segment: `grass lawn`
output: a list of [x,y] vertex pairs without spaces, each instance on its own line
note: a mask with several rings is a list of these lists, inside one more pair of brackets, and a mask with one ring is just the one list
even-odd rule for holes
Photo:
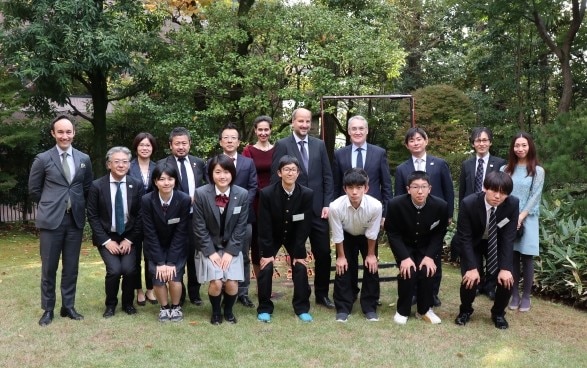
[[[239,305],[234,308],[239,324],[214,326],[209,324],[210,306],[203,287],[204,306],[184,306],[184,322],[162,324],[157,321],[158,305],[138,306],[139,314],[130,317],[118,309],[114,318],[102,319],[104,292],[104,265],[98,253],[88,242],[83,244],[75,308],[86,317],[80,322],[59,317],[60,298],[58,293],[55,321],[43,329],[37,323],[42,313],[40,306],[40,262],[37,237],[0,228],[0,292],[6,298],[0,311],[0,367],[221,367],[435,367],[521,367],[526,366],[549,367],[581,367],[587,365],[587,312],[535,298],[530,313],[512,312],[505,315],[511,325],[508,330],[496,330],[490,319],[490,301],[481,295],[475,302],[476,311],[470,323],[464,327],[456,326],[453,321],[458,311],[459,272],[454,266],[445,265],[441,292],[442,306],[435,311],[444,322],[433,326],[411,317],[405,327],[393,324],[397,291],[394,282],[382,283],[382,303],[379,322],[366,322],[357,306],[346,324],[335,322],[333,311],[312,305],[313,323],[305,324],[298,321],[291,308],[292,286],[285,278],[287,270],[281,267],[281,278],[275,280],[274,289],[278,294],[274,316],[270,325],[256,321],[256,311]],[[385,246],[382,251],[383,260],[392,258]],[[251,291],[252,300],[257,299],[253,280]],[[386,269],[382,274],[389,275],[396,271]]]

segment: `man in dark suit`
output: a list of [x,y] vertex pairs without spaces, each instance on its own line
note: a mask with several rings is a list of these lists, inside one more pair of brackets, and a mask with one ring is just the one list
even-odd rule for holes
[[406,194],[394,197],[390,202],[387,210],[388,218],[385,225],[389,242],[400,271],[398,278],[398,294],[397,311],[394,317],[394,322],[401,325],[406,324],[411,310],[413,290],[417,285],[417,317],[433,324],[441,323],[440,318],[432,311],[433,301],[433,276],[437,269],[434,258],[442,248],[444,237],[448,223],[447,214],[447,203],[443,199],[428,194],[433,190],[430,184],[430,176],[422,171],[416,171],[408,176]]
[[285,155],[280,159],[277,174],[282,180],[265,188],[260,192],[258,232],[261,257],[260,270],[257,282],[259,293],[258,321],[270,322],[274,307],[271,297],[272,289],[272,281],[275,256],[283,244],[291,260],[292,276],[294,287],[292,303],[295,314],[303,321],[311,321],[310,308],[310,297],[311,291],[308,280],[305,243],[311,231],[313,214],[312,205],[313,191],[295,182],[301,170],[298,160],[294,157]]
[[[244,280],[239,282],[238,296],[237,300],[244,306],[251,308],[255,306],[249,297],[248,293],[250,282],[250,256],[249,252],[252,234],[252,223],[256,221],[254,208],[253,204],[258,188],[256,168],[252,159],[237,153],[237,149],[240,144],[240,133],[236,125],[232,123],[227,123],[221,130],[219,134],[219,144],[222,149],[224,154],[231,158],[235,162],[236,176],[231,183],[240,187],[248,191],[249,199],[249,210],[245,237],[242,243],[242,247],[244,274]],[[210,184],[210,178],[206,179]]]
[[[169,138],[169,146],[171,151],[171,155],[157,162],[165,162],[178,168],[178,172],[180,175],[180,183],[178,189],[187,194],[192,198],[192,205],[196,188],[204,184],[204,176],[205,164],[203,160],[189,154],[191,143],[191,137],[189,131],[183,127],[176,127],[171,132]],[[190,231],[189,236],[190,242],[186,264],[187,272],[187,286],[189,299],[192,304],[199,306],[203,303],[199,293],[200,289],[200,285],[197,280],[197,276],[194,260],[195,251],[196,247],[194,239]],[[185,288],[182,283],[182,291],[181,304],[183,305],[186,297]],[[194,212],[191,208],[190,215]]]
[[[358,167],[363,169],[367,172],[369,180],[368,190],[368,194],[382,202],[382,214],[381,229],[384,226],[387,204],[392,197],[391,177],[387,160],[387,155],[384,149],[366,142],[368,131],[368,124],[366,120],[363,116],[358,115],[351,117],[348,121],[348,131],[352,144],[335,151],[333,163],[334,195],[335,199],[344,194],[342,182],[343,178],[345,172],[352,168]],[[351,275],[351,283],[356,296],[359,292],[358,283],[358,275]],[[362,254],[363,260],[367,254]],[[376,244],[376,255],[377,253],[377,242]],[[379,300],[379,294],[376,299]]]
[[56,277],[60,257],[62,257],[62,267],[61,286],[62,304],[60,316],[82,321],[83,316],[74,309],[81,243],[85,218],[86,197],[93,179],[91,162],[89,156],[71,146],[75,133],[75,128],[69,117],[61,115],[52,121],[51,134],[56,142],[56,146],[36,156],[31,167],[28,186],[31,199],[38,203],[36,225],[40,230],[40,252],[42,264],[41,289],[41,306],[44,311],[39,323],[42,327],[51,323],[54,317]]
[[[431,195],[438,197],[447,202],[448,220],[449,225],[452,220],[454,209],[454,188],[448,164],[443,159],[430,155],[426,154],[426,147],[428,143],[428,137],[426,133],[423,129],[416,127],[412,127],[407,131],[404,142],[406,147],[410,152],[412,157],[401,164],[397,167],[395,175],[395,196],[407,193],[408,182],[406,178],[414,171],[424,171],[428,174],[431,187]],[[436,264],[437,270],[434,276],[433,289],[433,299],[435,307],[441,306],[441,302],[438,296],[442,277],[442,248],[434,258]]]
[[[485,127],[477,127],[472,130],[470,137],[470,143],[475,151],[475,156],[463,161],[461,168],[459,179],[459,204],[467,196],[473,193],[477,193],[482,191],[483,180],[488,173],[500,171],[498,170],[507,163],[504,159],[490,155],[489,151],[492,144],[493,135],[490,129]],[[486,294],[492,301],[495,297],[496,280],[485,273],[483,266],[481,269],[481,281],[479,284],[479,292]],[[459,257],[451,250],[453,254],[452,258]],[[453,240],[458,242],[458,239]]]
[[288,155],[296,157],[302,169],[296,182],[313,190],[314,194],[313,201],[314,216],[310,238],[311,248],[315,261],[315,278],[314,282],[316,303],[331,309],[335,307],[328,295],[329,291],[331,257],[328,219],[329,204],[333,199],[333,181],[331,168],[324,142],[307,134],[311,127],[312,115],[308,109],[298,108],[292,113],[292,126],[293,134],[276,142],[272,163],[272,172],[271,183],[279,182],[277,171],[281,157]]
[[93,182],[88,195],[87,212],[88,221],[92,230],[92,237],[93,243],[97,248],[106,266],[105,287],[106,298],[105,303],[106,308],[103,317],[108,318],[114,316],[118,300],[117,296],[122,277],[122,310],[131,315],[137,312],[133,305],[134,291],[134,281],[136,277],[136,246],[142,239],[142,224],[139,211],[141,198],[144,193],[144,187],[142,181],[127,175],[132,155],[129,149],[125,147],[113,147],[107,153],[106,157],[109,174],[98,179]]
[[513,283],[512,269],[513,265],[513,243],[515,239],[517,223],[519,214],[519,200],[510,194],[513,188],[513,183],[510,176],[503,172],[493,172],[486,175],[483,185],[485,192],[475,193],[464,198],[460,205],[457,228],[459,250],[461,259],[462,284],[460,290],[461,303],[459,313],[454,323],[464,325],[469,321],[474,310],[472,307],[476,294],[477,285],[480,280],[480,272],[482,255],[488,253],[487,273],[496,275],[497,283],[495,299],[491,311],[492,319],[496,327],[500,329],[508,329],[508,324],[505,318],[505,310],[511,295]]

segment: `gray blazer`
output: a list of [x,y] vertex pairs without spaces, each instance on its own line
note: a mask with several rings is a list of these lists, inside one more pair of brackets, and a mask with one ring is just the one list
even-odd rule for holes
[[30,172],[28,185],[30,198],[39,204],[36,217],[36,228],[54,230],[61,224],[67,205],[67,197],[71,198],[71,211],[77,228],[83,229],[85,221],[85,215],[86,199],[93,180],[92,165],[88,155],[74,148],[72,150],[72,155],[75,167],[75,173],[70,184],[66,179],[57,147],[54,147],[37,155],[34,160]]
[[228,204],[224,228],[224,233],[222,237],[220,233],[221,219],[220,212],[215,202],[216,197],[215,186],[212,184],[208,184],[197,189],[194,196],[193,230],[196,241],[196,246],[207,258],[220,248],[234,256],[238,255],[242,248],[241,242],[245,237],[249,207],[248,191],[236,185],[231,185],[230,194],[230,199]]

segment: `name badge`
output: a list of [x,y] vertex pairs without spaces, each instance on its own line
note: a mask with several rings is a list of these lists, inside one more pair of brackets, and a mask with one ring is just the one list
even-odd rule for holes
[[234,208],[233,214],[240,214],[241,212],[241,207],[243,206],[238,206]]
[[436,221],[431,225],[430,230],[434,229],[435,227],[439,225],[439,220]]
[[171,218],[173,219],[169,219],[167,223],[170,224],[175,224],[180,222],[180,218]]
[[302,214],[296,214],[292,216],[292,221],[300,221],[304,220],[304,213],[300,213]]
[[501,228],[506,225],[506,224],[510,222],[511,221],[507,218],[505,218],[496,225],[500,228]]

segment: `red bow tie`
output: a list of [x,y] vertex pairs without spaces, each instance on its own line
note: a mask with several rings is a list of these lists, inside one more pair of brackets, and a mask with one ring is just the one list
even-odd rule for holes
[[215,202],[218,207],[226,207],[226,206],[229,201],[229,197],[224,194],[219,194],[221,195],[216,195]]

